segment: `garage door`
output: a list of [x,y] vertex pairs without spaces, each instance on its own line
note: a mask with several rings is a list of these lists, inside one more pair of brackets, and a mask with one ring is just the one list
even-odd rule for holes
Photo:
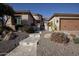
[[67,30],[71,31],[75,30],[79,30],[79,19],[68,19],[64,18],[66,19],[61,19],[60,22],[60,29],[63,30]]

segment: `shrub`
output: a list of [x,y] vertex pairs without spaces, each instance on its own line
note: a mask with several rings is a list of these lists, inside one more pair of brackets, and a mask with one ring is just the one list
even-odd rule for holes
[[1,34],[3,30],[2,31],[2,27],[0,27],[0,34]]
[[51,41],[57,42],[60,43],[67,43],[71,40],[67,37],[68,36],[63,33],[60,33],[56,32],[58,33],[55,32],[53,33],[52,33],[51,37]]
[[34,33],[34,29],[31,27],[23,27],[22,30],[28,33]]
[[75,44],[78,44],[79,42],[79,37],[75,37],[73,40]]
[[25,31],[29,33],[34,33],[34,32],[33,28],[29,28]]

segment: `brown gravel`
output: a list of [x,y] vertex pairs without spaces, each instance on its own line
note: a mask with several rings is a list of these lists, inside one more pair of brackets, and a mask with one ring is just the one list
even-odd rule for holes
[[53,41],[59,43],[68,43],[69,41],[69,39],[65,33],[54,32],[53,34],[52,32],[51,39],[50,37],[51,41]]

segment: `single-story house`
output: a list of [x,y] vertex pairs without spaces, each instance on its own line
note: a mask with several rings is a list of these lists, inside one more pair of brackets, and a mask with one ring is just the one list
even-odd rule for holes
[[[16,21],[16,26],[21,25],[25,26],[26,28],[29,27],[33,27],[34,29],[34,26],[35,22],[34,24],[35,20],[30,11],[16,11],[15,15]],[[18,28],[17,26],[16,28]]]
[[79,14],[69,14],[61,13],[57,13],[53,15],[49,20],[48,27],[49,25],[49,31],[79,31]]

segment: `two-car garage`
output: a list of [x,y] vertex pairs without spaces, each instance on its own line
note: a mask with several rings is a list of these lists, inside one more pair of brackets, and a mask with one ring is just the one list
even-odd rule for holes
[[78,31],[79,29],[79,18],[61,18],[60,21],[60,28],[59,26],[60,30],[72,31],[75,30],[73,31]]

